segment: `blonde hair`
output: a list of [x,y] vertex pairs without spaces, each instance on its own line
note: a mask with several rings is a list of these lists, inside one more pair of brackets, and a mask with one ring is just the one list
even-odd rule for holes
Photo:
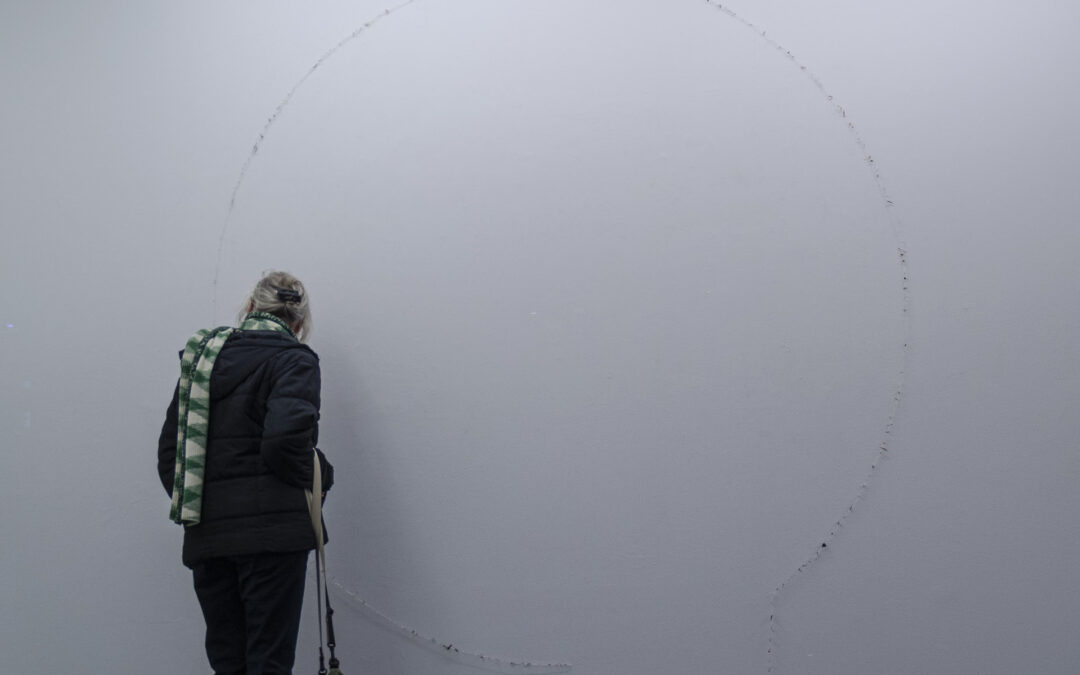
[[[253,289],[238,316],[240,322],[250,312],[262,312],[272,314],[284,320],[296,333],[300,342],[306,342],[311,333],[312,327],[308,295],[302,283],[295,277],[285,271],[271,270],[264,273]],[[281,297],[278,290],[299,293],[299,299]]]

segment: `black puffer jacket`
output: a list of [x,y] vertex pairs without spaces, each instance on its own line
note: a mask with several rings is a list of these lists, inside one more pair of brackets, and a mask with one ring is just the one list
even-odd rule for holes
[[[273,331],[237,331],[230,336],[215,361],[210,382],[210,409],[201,522],[184,528],[183,563],[189,567],[208,558],[254,553],[310,550],[316,545],[304,490],[312,487],[312,449],[317,441],[320,398],[320,371],[316,353],[286,333]],[[177,395],[175,391],[159,438],[158,469],[163,486],[171,495],[174,477],[177,436]],[[333,469],[320,453],[325,491],[333,482]]]

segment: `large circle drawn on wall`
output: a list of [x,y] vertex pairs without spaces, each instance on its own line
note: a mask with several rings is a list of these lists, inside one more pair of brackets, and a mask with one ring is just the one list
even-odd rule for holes
[[[536,578],[543,589],[566,585],[558,574],[611,551],[695,551],[708,559],[682,572],[702,575],[727,607],[747,607],[746,629],[728,631],[732,643],[760,653],[760,617],[750,615],[846,505],[877,450],[900,368],[896,246],[879,191],[845,125],[802,73],[779,60],[743,27],[676,6],[476,1],[416,4],[325,60],[288,102],[243,178],[223,241],[217,291],[221,317],[266,267],[289,268],[309,285],[315,312],[315,345],[324,363],[324,445],[363,449],[337,461],[360,482],[374,480],[356,466],[392,466],[405,498],[397,507],[413,538],[383,542],[401,548],[444,538],[464,521],[469,541],[486,550],[485,583],[516,583],[504,570]],[[388,557],[352,561],[384,575],[413,574],[447,605],[490,616],[501,611],[473,593],[447,591],[446,579],[469,580],[475,559],[404,571]],[[363,536],[379,530],[391,487],[364,483],[350,532]],[[539,562],[495,543],[525,539],[563,562]],[[604,573],[629,585],[644,571],[616,556]],[[386,596],[383,600],[406,614],[411,600]]]

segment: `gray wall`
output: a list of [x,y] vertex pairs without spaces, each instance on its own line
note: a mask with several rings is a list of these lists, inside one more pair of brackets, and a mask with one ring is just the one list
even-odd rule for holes
[[[0,228],[0,354],[6,386],[0,392],[0,671],[205,673],[200,617],[154,468],[154,443],[176,374],[176,352],[195,328],[229,322],[261,269],[289,268],[309,285],[324,376],[323,443],[340,481],[328,503],[330,573],[346,672],[397,673],[1067,673],[1080,667],[1074,632],[1080,618],[1080,468],[1077,235],[1080,53],[1073,40],[1080,10],[1060,3],[837,3],[517,0],[416,0],[388,13],[377,3],[6,3],[0,10]],[[297,671],[313,667],[315,635],[308,615]]]

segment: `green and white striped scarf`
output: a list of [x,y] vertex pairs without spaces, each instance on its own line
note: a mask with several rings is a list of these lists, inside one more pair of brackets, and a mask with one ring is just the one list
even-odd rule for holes
[[202,494],[206,457],[206,445],[209,426],[210,378],[217,356],[231,334],[237,330],[269,330],[286,332],[296,338],[294,333],[281,318],[268,313],[249,313],[237,329],[226,327],[199,330],[187,341],[181,360],[181,373],[179,385],[176,460],[170,519],[179,524],[196,525],[201,521]]

